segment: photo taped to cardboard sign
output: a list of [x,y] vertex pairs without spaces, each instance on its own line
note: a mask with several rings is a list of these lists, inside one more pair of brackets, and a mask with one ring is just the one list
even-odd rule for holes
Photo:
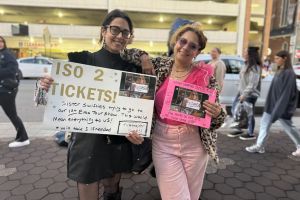
[[154,100],[155,90],[156,81],[155,77],[141,74],[132,73],[126,72],[122,72],[120,87],[119,96],[123,96],[127,97]]

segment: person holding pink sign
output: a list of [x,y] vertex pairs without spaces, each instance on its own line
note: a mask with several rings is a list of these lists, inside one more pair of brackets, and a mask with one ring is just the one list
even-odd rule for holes
[[[218,87],[215,79],[213,76],[213,68],[209,65],[202,63],[193,63],[193,59],[205,48],[207,40],[203,33],[197,25],[185,25],[176,31],[172,37],[171,42],[174,52],[174,58],[164,57],[151,58],[148,68],[143,71],[153,71],[157,77],[157,88],[155,103],[155,110],[156,122],[153,130],[152,153],[159,189],[163,200],[197,200],[200,196],[204,177],[209,155],[217,161],[216,142],[217,136],[215,130],[221,126],[225,119],[226,113],[218,102]],[[211,123],[209,128],[205,128],[166,118],[161,117],[162,108],[166,102],[167,89],[170,81],[177,81],[202,87],[212,89],[216,91],[216,103],[205,100],[199,108],[203,106],[206,114],[212,117]],[[147,53],[136,49],[126,49],[123,54],[123,58],[138,65],[145,66],[145,62],[149,62]],[[178,91],[178,98],[173,101],[179,103],[184,101],[184,97],[183,92]],[[187,90],[186,95],[191,93]],[[192,99],[196,101],[197,97]]]

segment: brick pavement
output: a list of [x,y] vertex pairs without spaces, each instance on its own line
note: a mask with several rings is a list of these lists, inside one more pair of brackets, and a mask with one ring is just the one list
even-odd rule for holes
[[[218,167],[213,163],[209,163],[207,174],[205,178],[203,190],[201,197],[202,200],[239,200],[244,199],[267,200],[300,200],[300,161],[288,158],[288,155],[294,150],[294,146],[287,136],[278,130],[272,130],[272,134],[267,144],[265,154],[250,154],[244,151],[244,147],[251,144],[251,141],[241,141],[238,139],[229,138],[223,135],[229,131],[221,128],[218,141],[221,163]],[[48,200],[73,199],[77,199],[77,191],[75,182],[66,178],[66,149],[58,146],[54,143],[52,137],[47,137],[43,138],[35,137],[32,141],[31,145],[23,148],[13,149],[8,149],[8,139],[0,138],[0,199],[19,200],[24,199],[28,200],[39,199]],[[127,200],[145,200],[160,199],[159,193],[155,179],[146,174],[141,175],[123,174],[121,184],[124,187],[122,199]],[[0,130],[0,134],[4,134],[4,132]]]

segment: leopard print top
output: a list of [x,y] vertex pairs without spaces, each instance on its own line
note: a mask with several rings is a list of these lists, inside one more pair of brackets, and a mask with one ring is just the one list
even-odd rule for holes
[[[201,140],[205,149],[209,155],[213,158],[215,162],[219,162],[217,151],[217,136],[216,129],[220,128],[220,127],[224,122],[226,115],[226,111],[222,108],[220,115],[216,118],[212,118],[211,124],[210,128],[205,128],[199,127],[199,131]],[[157,90],[161,86],[165,79],[170,75],[171,71],[174,61],[174,59],[169,57],[159,57],[155,58],[151,58],[151,61],[154,67],[155,73],[157,77]],[[141,66],[140,56],[144,54],[148,54],[146,52],[138,49],[126,49],[121,53],[121,57],[127,61],[135,64]],[[217,89],[217,102],[219,102],[219,93],[217,83],[215,77],[211,76],[209,81],[208,88],[213,89]],[[152,123],[152,129],[154,126],[155,118]]]

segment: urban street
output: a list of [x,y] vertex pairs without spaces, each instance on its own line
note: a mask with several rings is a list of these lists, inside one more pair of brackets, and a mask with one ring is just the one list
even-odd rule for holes
[[[55,142],[53,136],[56,132],[43,129],[42,121],[44,109],[42,106],[36,107],[33,102],[33,94],[35,87],[36,80],[22,80],[19,89],[19,93],[17,99],[17,106],[19,115],[23,119],[31,140],[31,145],[24,147],[12,149],[8,148],[8,142],[14,139],[15,131],[1,109],[0,111],[0,199],[18,200],[49,199],[55,200],[64,199],[78,199],[76,183],[66,177],[67,152],[67,148],[58,146]],[[251,145],[254,141],[244,141],[234,138],[227,137],[226,134],[230,132],[230,128],[222,128],[218,130],[218,150],[220,158],[220,162],[217,166],[213,161],[209,161],[202,191],[201,200],[239,200],[243,199],[268,200],[300,200],[300,160],[294,159],[289,156],[295,147],[282,130],[279,124],[276,123],[271,130],[271,135],[266,147],[266,153],[262,154],[250,154],[244,150],[245,147]],[[144,200],[161,199],[155,178],[151,177],[148,169],[144,174],[138,175],[134,175],[130,173],[123,174],[121,181],[121,185],[123,189],[122,199],[127,200]],[[300,124],[299,109],[294,120],[297,127]],[[259,126],[260,115],[256,116],[257,125],[255,133],[257,133]]]

